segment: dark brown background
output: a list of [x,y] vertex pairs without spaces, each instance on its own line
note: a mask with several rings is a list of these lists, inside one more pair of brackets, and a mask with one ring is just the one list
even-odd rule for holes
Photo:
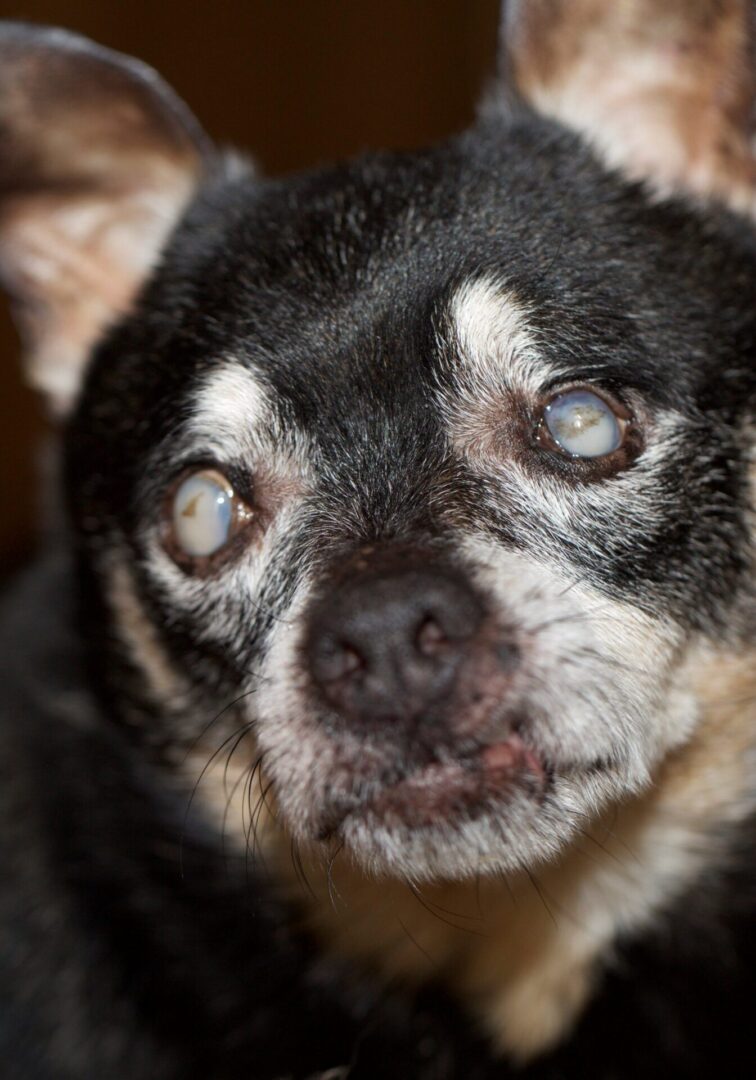
[[[158,69],[188,103],[215,140],[251,150],[266,173],[282,173],[378,147],[411,147],[437,139],[465,125],[472,117],[475,102],[494,65],[498,0],[223,0],[201,3],[89,0],[31,0],[14,4],[0,0],[0,16],[67,26],[116,49],[139,56]],[[7,569],[23,559],[33,543],[38,485],[35,481],[35,456],[44,427],[40,403],[20,382],[17,341],[4,304],[0,301],[0,569]]]

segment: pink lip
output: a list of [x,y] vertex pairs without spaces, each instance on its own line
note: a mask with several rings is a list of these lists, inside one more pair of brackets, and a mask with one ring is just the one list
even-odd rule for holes
[[520,737],[513,734],[504,741],[486,746],[474,754],[457,761],[430,764],[393,785],[382,790],[364,806],[363,811],[379,817],[389,824],[393,821],[412,827],[426,826],[464,814],[468,815],[476,809],[518,787],[540,794],[546,784],[546,772],[537,755],[523,743]]

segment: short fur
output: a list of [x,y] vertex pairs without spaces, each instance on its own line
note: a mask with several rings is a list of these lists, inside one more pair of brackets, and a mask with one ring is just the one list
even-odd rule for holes
[[[555,1080],[736,1076],[756,1065],[747,1013],[753,996],[756,788],[755,412],[756,276],[750,113],[726,103],[751,99],[749,4],[704,2],[648,28],[649,7],[532,2],[508,8],[500,84],[472,130],[413,154],[381,154],[284,180],[264,180],[237,157],[215,151],[171,92],[137,63],[60,32],[9,24],[0,30],[0,121],[8,148],[0,159],[0,271],[24,312],[30,372],[64,421],[63,458],[68,527],[51,552],[7,597],[0,623],[2,686],[0,845],[7,869],[0,885],[0,1054],[17,1080],[69,1078],[502,1077]],[[440,590],[476,612],[475,633],[447,690],[429,703],[389,675],[357,711],[327,689],[314,659],[338,610],[367,612],[390,642],[397,581],[407,596]],[[190,560],[171,536],[171,500],[182,477],[211,465],[252,509],[250,526],[212,557]],[[571,386],[609,395],[631,420],[622,447],[595,460],[572,458],[548,441],[544,404]],[[576,105],[587,69],[603,71],[609,49],[623,75],[622,99],[641,125],[651,85],[667,104],[639,162],[626,135],[624,107],[586,114]],[[738,147],[730,160],[708,136],[692,165],[682,99],[691,91],[721,104],[722,70],[736,54],[737,85],[710,123]],[[678,60],[656,87],[659,40]]]

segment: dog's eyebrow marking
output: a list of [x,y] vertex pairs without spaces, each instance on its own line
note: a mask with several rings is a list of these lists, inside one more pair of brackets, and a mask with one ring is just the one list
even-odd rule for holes
[[264,419],[271,417],[272,410],[265,389],[249,370],[239,362],[230,359],[206,378],[196,394],[194,410],[189,425],[190,434],[203,440],[204,446],[221,460],[232,460],[248,450],[257,448],[258,433]]
[[534,332],[528,325],[527,307],[509,290],[488,277],[466,283],[458,289],[451,299],[449,310],[452,335],[457,347],[455,360],[476,385],[515,388],[526,393],[537,394],[545,379],[553,375],[553,370],[539,353]]

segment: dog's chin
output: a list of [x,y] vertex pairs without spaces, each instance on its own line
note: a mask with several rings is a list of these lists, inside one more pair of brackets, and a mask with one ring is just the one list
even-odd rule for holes
[[348,799],[331,797],[321,813],[318,840],[342,847],[364,870],[372,874],[406,877],[416,880],[458,879],[481,874],[511,871],[553,854],[558,839],[552,826],[545,825],[552,776],[541,756],[514,733],[506,738],[461,754],[430,762],[390,779],[361,784]]

